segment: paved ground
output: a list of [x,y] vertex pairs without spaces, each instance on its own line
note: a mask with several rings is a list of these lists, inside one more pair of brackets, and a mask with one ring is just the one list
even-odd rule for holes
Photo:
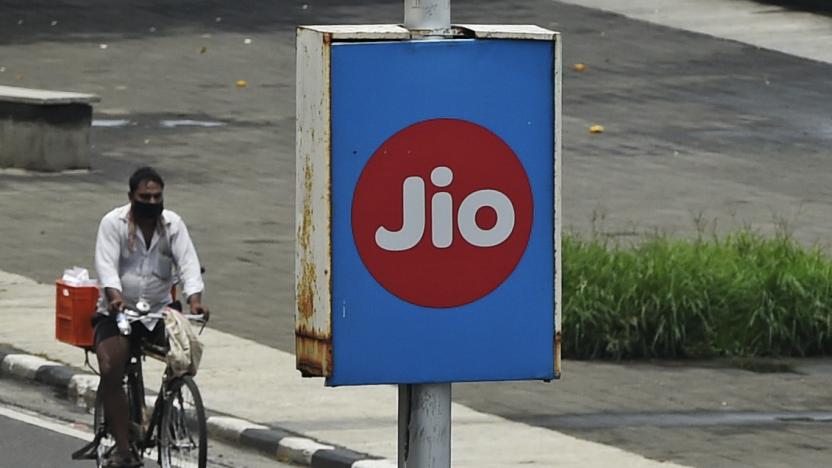
[[69,466],[74,467],[89,466],[90,462],[73,461],[69,459],[68,454],[80,447],[83,443],[71,436],[65,435],[7,417],[0,406],[0,448],[4,452],[4,458],[0,465],[9,468],[14,467],[49,468],[57,466]]
[[490,412],[509,419],[561,431],[580,438],[610,444],[659,460],[667,459],[690,466],[708,467],[725,466],[777,467],[786,466],[818,467],[832,464],[832,434],[829,429],[832,422],[832,401],[829,390],[832,379],[832,363],[828,360],[797,360],[781,362],[761,361],[757,372],[732,367],[725,362],[660,362],[613,364],[565,361],[563,381],[547,386],[529,382],[488,384],[488,392],[481,385],[455,384],[455,401],[477,408],[487,407]]
[[818,14],[824,12],[828,15],[832,7],[828,1],[810,0],[771,0],[763,2],[748,0],[629,0],[625,2],[613,0],[560,0],[564,2],[616,13],[640,20],[740,42],[801,57],[828,63],[832,62],[832,50],[828,46],[832,38],[829,16]]
[[[127,174],[139,163],[156,164],[169,178],[168,204],[186,217],[208,270],[209,299],[217,311],[215,324],[223,330],[284,351],[292,349],[293,164],[294,106],[293,25],[300,23],[397,22],[402,15],[399,2],[350,1],[292,2],[151,1],[117,7],[103,0],[9,1],[0,5],[0,84],[94,92],[104,96],[95,118],[130,120],[129,127],[94,129],[95,156],[92,173],[47,176],[7,173],[0,175],[1,269],[49,282],[71,264],[90,265],[95,226],[102,213],[125,198]],[[832,224],[832,190],[825,175],[832,169],[829,151],[832,134],[832,66],[738,43],[627,19],[617,15],[549,1],[521,0],[482,3],[455,0],[455,21],[536,23],[565,33],[564,130],[564,213],[567,227],[583,233],[595,229],[626,241],[654,229],[689,236],[705,223],[718,230],[745,225],[768,232],[785,226],[803,241],[828,245]],[[653,372],[626,365],[567,363],[564,382],[553,384],[494,384],[458,386],[457,399],[476,409],[530,422],[535,415],[620,412],[714,410],[698,400],[725,401],[718,394],[749,392],[747,410],[773,411],[766,392],[769,382],[788,380],[783,376],[738,374],[715,387],[692,380],[673,388],[625,386],[621,382]],[[580,429],[582,436],[611,442],[654,457],[678,459],[706,466],[731,465],[731,452],[753,446],[755,454],[799,453],[813,467],[811,453],[829,461],[829,453],[804,448],[778,430],[757,426],[662,430],[643,428]],[[181,118],[225,122],[217,128],[162,128],[160,120]],[[804,398],[793,409],[830,409],[822,393]],[[823,438],[824,427],[802,424],[790,430]],[[657,395],[683,395],[674,404],[655,408]],[[590,135],[586,129],[595,122],[607,127],[604,134]],[[677,374],[659,366],[655,372],[673,382]],[[579,74],[568,65],[585,62],[588,71]],[[684,454],[706,447],[703,459]],[[249,81],[246,89],[233,86],[240,78]],[[713,382],[709,373],[700,382]]]
[[[727,362],[674,362],[608,363],[564,361],[564,380],[552,384],[526,382],[455,385],[453,440],[455,467],[508,467],[532,463],[542,466],[579,468],[612,466],[658,468],[658,463],[639,456],[690,466],[783,466],[814,467],[827,465],[832,458],[829,425],[832,421],[832,401],[827,390],[832,386],[832,361],[826,359],[802,360]],[[320,379],[299,379],[293,368],[294,355],[209,328],[202,336],[207,351],[197,380],[209,409],[264,425],[303,434],[318,440],[394,460],[396,452],[396,389],[389,386],[323,388]],[[52,334],[53,312],[53,287],[0,271],[0,324],[0,343],[14,343],[20,350],[78,367],[84,366],[82,351],[55,341]],[[152,390],[162,369],[155,360],[145,362],[146,383]],[[0,388],[0,396],[13,393]]]
[[[57,467],[80,468],[95,465],[90,461],[71,461],[70,454],[92,439],[92,431],[89,426],[90,416],[72,404],[52,394],[52,388],[14,380],[0,378],[0,452],[4,453],[0,461],[0,468],[53,468]],[[214,468],[227,467],[266,468],[288,468],[292,466],[248,452],[244,452],[224,444],[219,444],[212,440],[209,444],[209,466]],[[158,467],[158,463],[145,459],[145,467]]]
[[[265,429],[272,427],[318,440],[329,449],[338,446],[375,457],[352,457],[358,459],[381,457],[388,460],[359,465],[365,467],[388,468],[395,465],[397,453],[397,387],[383,385],[360,387],[325,388],[321,379],[301,379],[294,369],[295,358],[293,354],[259,344],[208,327],[200,337],[206,348],[197,378],[203,400],[210,411],[236,418],[238,422],[222,425],[236,436],[242,428]],[[565,468],[605,468],[613,465],[624,468],[677,468],[678,464],[657,462],[618,448],[576,438],[561,432],[510,420],[454,403],[452,439],[454,468],[501,468],[534,464],[541,466]],[[56,341],[53,335],[53,286],[40,284],[26,278],[0,271],[0,324],[0,352],[4,343],[12,343],[27,355],[17,357],[6,356],[0,364],[0,373],[14,366],[23,367],[21,360],[39,359],[34,354],[79,368],[84,365],[83,353],[78,349]],[[146,386],[152,391],[164,370],[160,362],[148,358],[143,365]],[[83,385],[95,389],[98,383],[94,376],[87,376]],[[312,466],[345,466],[337,463],[317,463]],[[38,369],[42,363],[29,368]]]

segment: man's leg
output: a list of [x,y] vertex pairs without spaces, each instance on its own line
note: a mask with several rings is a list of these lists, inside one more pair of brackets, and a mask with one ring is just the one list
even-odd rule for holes
[[129,413],[127,398],[122,385],[126,364],[129,357],[130,346],[128,338],[118,335],[105,338],[96,345],[96,351],[101,379],[99,391],[101,391],[107,422],[111,433],[115,440],[116,450],[123,455],[128,455],[130,451],[128,431]]

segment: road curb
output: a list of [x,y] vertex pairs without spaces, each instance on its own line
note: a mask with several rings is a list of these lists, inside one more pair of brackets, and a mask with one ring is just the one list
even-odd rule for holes
[[[208,411],[207,426],[209,436],[244,448],[253,450],[277,460],[319,468],[395,468],[397,463],[344,448],[325,444],[292,432],[259,424],[246,420]],[[0,376],[9,376],[22,380],[34,381],[53,387],[59,395],[68,398],[89,411],[93,409],[98,383],[98,376],[13,349],[3,348],[0,352]]]

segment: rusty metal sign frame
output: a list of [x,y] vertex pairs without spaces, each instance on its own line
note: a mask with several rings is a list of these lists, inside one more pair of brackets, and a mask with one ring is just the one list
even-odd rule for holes
[[[331,153],[332,137],[330,105],[331,101],[331,46],[333,42],[380,41],[403,41],[421,37],[419,32],[392,25],[350,25],[302,26],[297,29],[296,144],[296,185],[295,322],[297,367],[304,376],[326,377],[332,375],[333,366],[332,331],[332,237],[331,184]],[[560,190],[562,178],[561,163],[561,61],[562,47],[559,33],[528,25],[485,25],[464,24],[452,26],[446,38],[543,40],[554,42],[554,155],[554,292],[555,334],[554,341],[554,374],[559,377],[561,370],[560,336],[561,330],[561,201]]]

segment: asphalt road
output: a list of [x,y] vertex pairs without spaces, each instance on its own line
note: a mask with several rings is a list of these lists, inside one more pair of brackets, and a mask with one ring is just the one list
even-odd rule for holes
[[[92,439],[90,427],[92,417],[66,401],[53,395],[51,387],[0,378],[0,468],[53,468],[57,467],[78,468],[95,466],[93,461],[72,461],[69,455]],[[275,461],[253,453],[209,440],[209,468],[264,468],[268,467],[287,468],[294,466]],[[154,461],[145,459],[144,466],[149,468],[160,466]]]
[[90,462],[73,461],[69,459],[69,454],[78,449],[84,443],[77,438],[47,429],[7,416],[9,414],[19,417],[22,413],[4,412],[0,406],[0,453],[4,453],[0,461],[0,466],[11,468],[23,467],[40,468],[53,468],[57,466],[79,467],[84,466],[90,466]]

